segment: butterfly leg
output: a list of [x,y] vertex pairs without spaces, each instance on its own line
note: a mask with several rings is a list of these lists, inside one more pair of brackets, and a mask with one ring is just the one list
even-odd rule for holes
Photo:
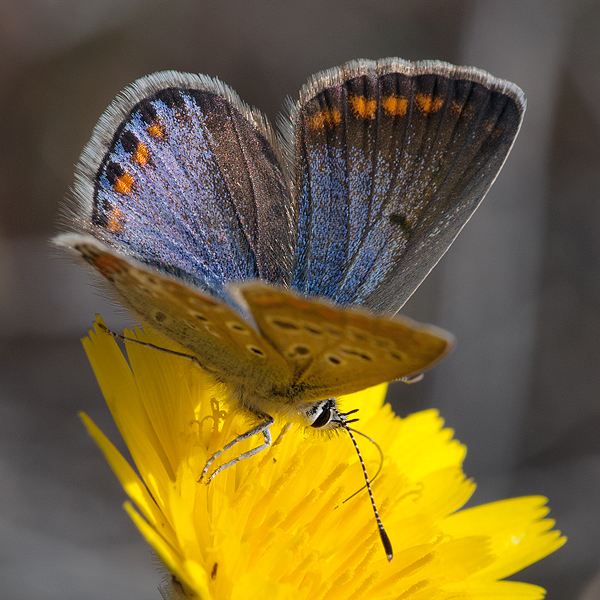
[[410,376],[399,378],[398,381],[402,381],[402,382],[407,384],[411,384],[419,382],[424,379],[424,375],[425,374],[421,373],[419,374],[414,376]]
[[114,338],[125,343],[135,344],[153,349],[172,355],[188,359],[205,371],[213,372],[204,365],[193,355],[161,347],[151,343],[142,341],[132,338],[130,338],[112,331],[102,323],[97,321],[97,324],[100,329]]
[[200,481],[204,478],[215,459],[238,443],[256,435],[262,432],[264,439],[264,443],[259,446],[240,455],[217,468],[206,480],[209,484],[216,475],[225,469],[240,461],[253,456],[270,446],[272,442],[270,427],[274,423],[274,419],[269,415],[260,415],[265,417],[263,421],[245,433],[240,435],[212,455],[207,462],[198,481]]

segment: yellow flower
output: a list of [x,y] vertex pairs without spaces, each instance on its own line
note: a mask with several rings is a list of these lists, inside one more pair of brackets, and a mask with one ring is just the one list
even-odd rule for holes
[[[364,485],[357,456],[347,434],[325,436],[294,427],[268,449],[223,471],[208,485],[197,482],[208,457],[249,427],[243,416],[230,409],[219,387],[188,360],[134,344],[127,344],[128,363],[113,338],[97,327],[83,342],[110,409],[135,462],[137,473],[86,415],[81,416],[131,500],[124,507],[172,575],[165,582],[164,597],[224,600],[281,599],[399,599],[404,600],[542,598],[545,590],[533,585],[501,580],[558,549],[565,541],[553,528],[543,497],[516,498],[458,511],[474,492],[474,483],[464,477],[461,467],[466,448],[454,440],[435,411],[425,411],[400,420],[384,402],[385,385],[340,399],[343,409],[360,408],[359,429],[379,442],[385,457],[383,469],[372,485],[381,516],[394,548],[394,560],[389,564],[382,547],[366,490],[344,501]],[[369,442],[359,437],[369,472],[376,472],[380,455]],[[221,457],[224,462],[262,442],[256,438],[240,444]],[[138,338],[166,347],[168,343],[154,334],[135,331]],[[272,430],[275,439],[285,424],[276,422]]]

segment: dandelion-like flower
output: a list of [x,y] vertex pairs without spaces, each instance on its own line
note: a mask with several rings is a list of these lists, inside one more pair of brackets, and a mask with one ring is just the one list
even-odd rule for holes
[[[292,428],[285,436],[277,437],[287,424],[276,422],[272,430],[277,441],[268,449],[223,471],[208,485],[197,481],[209,456],[248,428],[247,419],[230,408],[220,387],[190,361],[138,345],[127,344],[127,360],[112,337],[98,327],[83,342],[110,410],[133,458],[137,472],[85,414],[82,418],[131,500],[124,507],[170,573],[163,586],[164,597],[210,600],[289,599],[398,599],[407,600],[543,598],[544,589],[529,584],[501,580],[556,550],[565,542],[546,515],[545,497],[520,497],[459,511],[476,487],[461,471],[466,448],[456,441],[435,411],[424,411],[401,420],[383,403],[386,385],[339,399],[343,409],[360,408],[360,430],[377,441],[386,459],[373,487],[379,510],[395,549],[392,564],[386,559],[366,491],[354,495],[364,484],[358,458],[344,430],[327,438],[302,428]],[[376,472],[379,462],[378,451],[365,440],[363,451],[368,470]],[[226,461],[257,445],[256,438],[241,443],[219,459]],[[136,338],[167,347],[164,339],[136,330]]]

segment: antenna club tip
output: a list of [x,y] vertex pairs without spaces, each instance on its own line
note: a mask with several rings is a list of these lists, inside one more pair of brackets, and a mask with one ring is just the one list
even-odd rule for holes
[[387,534],[383,528],[379,530],[381,538],[388,561],[391,562],[393,558],[393,550],[391,542]]

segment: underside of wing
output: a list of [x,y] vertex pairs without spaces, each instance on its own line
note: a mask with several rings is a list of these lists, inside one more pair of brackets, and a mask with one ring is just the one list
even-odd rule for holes
[[476,69],[456,67],[440,62],[409,63],[396,58],[380,61],[356,61],[317,75],[302,89],[300,101],[292,111],[292,131],[289,135],[296,151],[295,175],[299,206],[298,221],[299,235],[293,288],[310,295],[323,295],[340,304],[358,304],[380,313],[393,313],[399,309],[438,261],[480,203],[501,168],[517,134],[526,103],[519,88]]
[[149,325],[186,348],[195,356],[202,367],[222,381],[233,384],[239,379],[249,382],[264,379],[272,383],[284,386],[291,381],[291,373],[286,363],[278,353],[239,312],[217,299],[204,294],[169,276],[118,254],[89,236],[67,234],[59,237],[59,242],[77,252],[112,284],[123,301]]
[[452,336],[439,329],[418,324],[409,319],[377,317],[365,311],[338,307],[325,300],[302,297],[287,290],[257,282],[247,282],[235,286],[235,292],[243,297],[262,335],[284,358],[293,374],[291,390],[299,396],[325,397],[351,393],[380,383],[418,374],[430,368],[447,355],[452,346]]
[[292,212],[277,139],[263,116],[246,106],[232,90],[216,79],[171,71],[148,76],[136,82],[122,93],[102,116],[80,160],[77,173],[75,219],[79,232],[90,234],[117,251],[217,295],[228,281],[259,277],[283,284],[288,284],[292,258]]

